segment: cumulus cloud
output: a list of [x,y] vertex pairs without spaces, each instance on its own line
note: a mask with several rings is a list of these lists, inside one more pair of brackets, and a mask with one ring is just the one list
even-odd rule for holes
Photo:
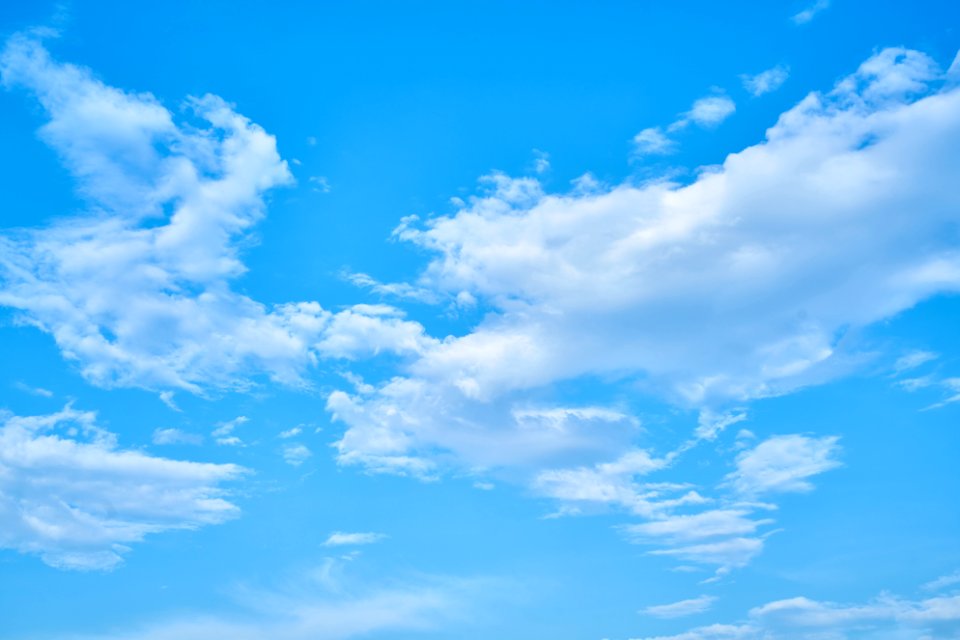
[[427,340],[418,324],[404,320],[400,311],[384,306],[356,306],[334,313],[311,301],[267,306],[231,290],[230,282],[245,272],[239,250],[253,226],[264,214],[266,192],[293,182],[286,162],[278,155],[275,139],[215,95],[186,100],[186,116],[179,121],[151,94],[126,92],[104,84],[85,69],[55,61],[36,38],[15,35],[0,55],[0,77],[7,88],[24,88],[35,96],[49,119],[40,131],[41,138],[54,148],[77,181],[79,193],[90,206],[86,215],[59,219],[45,227],[0,233],[0,303],[19,311],[18,320],[52,334],[65,357],[78,362],[85,378],[100,386],[134,386],[202,392],[207,388],[245,388],[258,375],[289,385],[305,385],[304,372],[321,358],[350,358],[383,351],[419,351]]
[[742,75],[741,78],[744,88],[755,97],[757,97],[774,91],[780,88],[789,77],[789,69],[783,65],[779,65],[754,75]]
[[220,523],[237,516],[240,510],[228,500],[222,484],[240,477],[245,470],[235,465],[190,462],[152,456],[140,451],[119,448],[116,436],[95,425],[95,414],[68,407],[57,413],[44,416],[22,417],[7,414],[0,416],[0,519],[5,523],[0,533],[0,547],[38,556],[47,564],[62,569],[109,569],[119,564],[130,545],[150,534]]
[[[434,255],[415,285],[452,296],[467,294],[487,313],[471,332],[430,343],[397,375],[366,394],[332,393],[327,407],[348,429],[337,445],[341,462],[432,478],[439,463],[458,462],[470,467],[505,465],[576,451],[593,463],[614,458],[632,446],[627,421],[588,431],[583,420],[572,416],[560,427],[543,421],[533,424],[516,419],[528,396],[566,380],[602,380],[614,389],[622,379],[684,406],[710,407],[772,396],[831,379],[856,367],[863,357],[844,345],[845,334],[892,316],[933,295],[960,289],[960,260],[946,230],[957,223],[960,195],[954,187],[960,151],[960,91],[943,84],[935,63],[921,52],[886,48],[826,93],[812,93],[780,117],[761,143],[735,153],[688,184],[654,181],[548,195],[536,179],[495,175],[454,214],[426,220],[404,219],[394,235]],[[802,472],[795,471],[777,490],[803,488]],[[761,478],[743,473],[732,481],[746,491]],[[827,451],[831,443],[809,441]]]

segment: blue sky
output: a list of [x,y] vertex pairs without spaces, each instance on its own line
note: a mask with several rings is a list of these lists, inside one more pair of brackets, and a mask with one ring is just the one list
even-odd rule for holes
[[652,640],[957,638],[960,633],[959,511],[960,309],[960,8],[955,3],[815,1],[772,3],[247,3],[8,3],[0,7],[0,183],[4,199],[0,232],[0,622],[3,638],[95,640],[521,638]]

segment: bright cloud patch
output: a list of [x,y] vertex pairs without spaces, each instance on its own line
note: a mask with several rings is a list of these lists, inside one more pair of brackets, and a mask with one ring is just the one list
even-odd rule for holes
[[9,41],[0,59],[3,83],[10,88],[24,87],[35,95],[50,119],[40,132],[79,181],[81,195],[91,204],[88,216],[56,222],[47,228],[0,234],[0,303],[20,311],[20,320],[52,334],[66,357],[78,361],[86,378],[98,385],[185,389],[197,393],[207,387],[242,388],[258,373],[284,384],[304,385],[303,372],[321,357],[348,358],[381,351],[418,351],[428,342],[419,325],[403,320],[402,314],[392,307],[360,305],[335,314],[312,302],[265,306],[230,289],[230,281],[245,272],[238,250],[245,233],[263,216],[266,191],[293,182],[286,163],[277,153],[275,139],[214,95],[187,100],[187,118],[180,122],[151,95],[129,93],[107,86],[84,69],[54,61],[38,41],[17,36]]
[[141,451],[119,449],[114,435],[96,426],[94,414],[67,408],[56,414],[34,417],[0,416],[0,519],[5,523],[0,533],[0,547],[37,555],[49,565],[66,569],[109,569],[121,562],[128,544],[141,541],[148,534],[220,523],[238,515],[239,509],[226,499],[221,483],[240,477],[244,470],[236,465],[189,462],[151,456]]
[[[450,296],[468,296],[489,310],[483,321],[470,333],[427,345],[400,376],[365,394],[332,393],[327,408],[348,427],[338,446],[341,460],[377,470],[429,475],[439,460],[457,460],[472,467],[505,464],[571,449],[609,461],[629,446],[630,429],[584,430],[584,421],[574,416],[559,426],[517,421],[526,393],[565,380],[600,377],[607,381],[643,379],[646,387],[682,404],[710,406],[780,394],[832,378],[855,367],[862,355],[844,349],[846,332],[888,318],[935,294],[960,290],[960,261],[948,231],[959,222],[960,192],[955,188],[960,149],[960,91],[947,83],[931,58],[914,51],[887,48],[871,58],[828,93],[812,93],[780,117],[763,142],[735,154],[686,185],[666,181],[546,194],[536,178],[488,177],[488,190],[453,215],[426,220],[406,219],[395,236],[435,255],[416,285]],[[742,474],[732,481],[758,489],[771,480]],[[782,486],[803,487],[802,471],[793,470]]]

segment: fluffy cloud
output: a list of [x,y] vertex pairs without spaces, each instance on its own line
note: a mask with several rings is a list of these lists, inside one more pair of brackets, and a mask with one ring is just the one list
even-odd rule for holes
[[775,91],[789,78],[789,71],[787,67],[781,65],[766,70],[758,74],[752,76],[746,75],[741,76],[741,78],[744,88],[756,97]]
[[401,312],[384,305],[359,305],[334,314],[313,301],[268,307],[231,290],[230,281],[246,271],[238,252],[245,235],[263,215],[265,192],[293,182],[286,163],[277,153],[275,139],[215,95],[187,100],[187,120],[180,122],[150,94],[132,94],[106,85],[84,69],[52,60],[39,41],[20,35],[9,40],[0,58],[0,75],[7,88],[23,87],[34,94],[50,119],[39,131],[77,179],[80,195],[90,204],[87,216],[59,220],[45,228],[0,234],[0,303],[20,311],[19,319],[52,334],[65,356],[78,362],[85,377],[99,386],[117,385],[202,392],[206,387],[243,388],[258,374],[291,386],[304,384],[303,372],[319,358],[351,358],[380,351],[419,352],[429,341],[418,324],[403,320]]
[[839,466],[836,456],[839,449],[836,437],[812,438],[800,435],[789,435],[770,438],[751,450],[739,455],[736,462],[737,470],[727,477],[735,491],[748,497],[775,492],[802,492],[811,490],[810,477]]
[[634,136],[633,140],[634,148],[634,152],[637,156],[652,155],[665,155],[671,153],[675,150],[676,146],[675,142],[664,134],[662,130],[658,127],[644,129]]
[[396,237],[434,254],[417,285],[448,296],[467,295],[488,312],[472,332],[428,345],[403,372],[367,394],[333,393],[327,406],[348,428],[339,445],[341,460],[377,469],[425,473],[447,453],[471,466],[509,462],[507,453],[535,435],[551,434],[533,446],[532,451],[567,450],[568,444],[598,454],[616,452],[604,435],[586,436],[572,420],[564,429],[534,430],[516,420],[514,411],[530,392],[572,379],[632,380],[681,404],[711,406],[775,395],[830,379],[855,367],[862,356],[845,348],[844,334],[890,317],[931,296],[960,289],[960,259],[946,230],[958,221],[960,194],[954,187],[960,150],[960,90],[945,84],[933,60],[913,50],[889,49],[879,52],[828,93],[812,93],[780,117],[763,142],[733,155],[687,184],[656,181],[546,195],[537,180],[496,175],[486,180],[487,190],[454,214],[421,222],[408,217],[396,231]]
[[220,485],[241,475],[244,470],[236,465],[189,462],[151,456],[141,451],[120,449],[114,435],[96,426],[95,415],[68,407],[53,415],[32,417],[0,416],[0,519],[5,523],[0,535],[0,547],[37,555],[50,566],[68,569],[109,569],[121,562],[128,545],[154,533],[220,523],[236,516],[240,510],[227,500]]
[[717,126],[733,114],[736,109],[735,102],[726,95],[713,95],[696,100],[689,111],[685,113],[682,117],[669,126],[669,130],[674,131],[684,128],[692,123],[701,127],[710,128]]

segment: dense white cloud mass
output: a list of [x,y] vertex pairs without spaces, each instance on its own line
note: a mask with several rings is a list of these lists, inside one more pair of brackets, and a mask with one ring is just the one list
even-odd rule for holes
[[21,36],[10,39],[0,58],[0,73],[6,87],[24,87],[34,93],[50,119],[40,132],[79,181],[81,194],[92,208],[87,216],[58,220],[46,228],[0,234],[0,303],[20,311],[20,319],[51,333],[66,357],[79,361],[84,375],[95,384],[187,389],[198,393],[206,387],[244,387],[256,373],[286,384],[303,384],[302,372],[320,357],[348,358],[380,351],[418,352],[428,342],[421,328],[391,307],[360,305],[335,314],[312,302],[284,304],[269,308],[230,289],[230,281],[245,272],[238,251],[244,235],[262,216],[266,191],[293,182],[286,163],[278,155],[274,138],[213,95],[187,101],[191,120],[179,122],[151,95],[124,92],[103,84],[84,69],[54,61],[38,41]]
[[827,93],[812,93],[778,119],[762,143],[733,154],[686,185],[663,181],[576,190],[566,195],[545,194],[537,179],[490,176],[487,194],[473,198],[458,213],[425,221],[406,219],[395,235],[435,254],[416,286],[450,296],[467,295],[490,310],[473,332],[429,345],[405,372],[369,393],[330,395],[328,407],[348,428],[339,445],[341,462],[365,464],[373,470],[426,474],[447,454],[472,467],[515,463],[521,446],[532,456],[572,450],[614,457],[622,452],[630,430],[621,428],[609,447],[611,431],[585,433],[580,419],[549,427],[518,422],[515,411],[525,404],[524,393],[561,381],[591,376],[637,380],[677,402],[697,406],[714,406],[779,394],[835,376],[854,367],[861,356],[844,346],[846,332],[890,317],[935,294],[960,289],[960,260],[953,239],[960,216],[960,193],[955,186],[960,157],[960,95],[926,55],[905,49],[884,49]]
[[40,556],[50,566],[69,569],[109,569],[121,562],[127,544],[142,540],[147,534],[219,523],[236,516],[240,510],[226,499],[221,484],[242,475],[243,468],[230,464],[208,464],[155,457],[141,451],[119,449],[114,435],[96,426],[94,414],[67,408],[53,415],[33,417],[0,416],[0,541],[0,547]]
[[917,600],[910,600],[887,594],[882,594],[873,600],[865,603],[845,604],[818,601],[803,597],[798,597],[771,602],[750,610],[747,619],[736,624],[717,624],[700,627],[675,635],[633,640],[722,640],[740,638],[772,640],[843,640],[855,638],[865,640],[948,640],[956,637],[960,630],[960,595],[946,595]]

